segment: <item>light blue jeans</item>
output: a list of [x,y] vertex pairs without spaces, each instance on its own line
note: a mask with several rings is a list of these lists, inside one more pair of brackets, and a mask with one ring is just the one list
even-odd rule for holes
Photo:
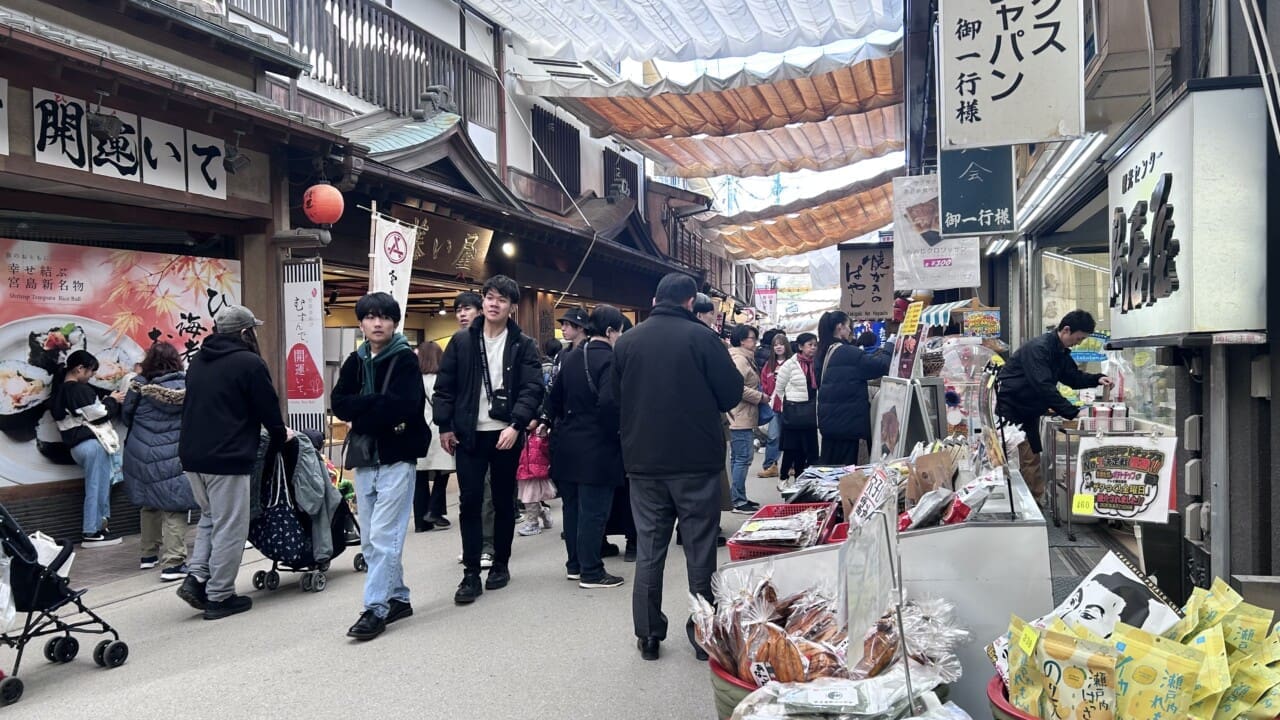
[[731,499],[734,507],[748,501],[746,493],[746,476],[752,460],[753,446],[753,431],[749,429],[733,429],[731,433]]
[[767,426],[767,441],[763,466],[766,469],[776,466],[779,460],[781,452],[780,447],[781,425],[779,414],[775,414]]
[[361,548],[368,566],[364,595],[364,608],[375,612],[378,617],[385,618],[389,611],[389,601],[393,599],[408,603],[410,599],[408,587],[404,585],[402,556],[407,529],[412,512],[415,467],[411,462],[357,469],[354,482],[357,496],[358,516],[361,528]]
[[113,460],[97,439],[84,440],[70,449],[74,460],[84,471],[85,497],[83,507],[82,532],[87,535],[95,534],[102,530],[110,515],[110,493],[112,485]]

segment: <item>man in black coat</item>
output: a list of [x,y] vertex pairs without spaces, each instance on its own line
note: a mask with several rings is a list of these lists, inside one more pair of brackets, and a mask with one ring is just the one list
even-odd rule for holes
[[367,294],[356,303],[355,313],[366,342],[346,358],[331,396],[334,415],[351,423],[351,443],[360,437],[372,440],[372,456],[355,469],[355,486],[361,531],[361,548],[368,566],[364,596],[364,610],[347,635],[358,640],[369,640],[384,632],[386,625],[413,614],[408,587],[404,585],[402,556],[407,528],[412,511],[417,459],[426,455],[431,435],[424,416],[426,397],[416,356],[406,338],[396,330],[402,315],[397,301],[385,291]]
[[[497,590],[510,582],[509,563],[515,523],[515,505],[505,500],[515,496],[515,477],[525,432],[538,415],[544,393],[540,357],[535,341],[523,333],[511,316],[520,298],[519,285],[509,277],[498,275],[488,280],[482,289],[483,311],[470,327],[455,334],[446,347],[433,396],[433,421],[439,426],[441,447],[455,457],[460,490],[460,522],[463,544],[464,577],[454,597],[456,604],[472,604],[485,589]],[[483,532],[481,512],[487,471],[494,504],[494,561],[482,589],[480,579]]]
[[1075,310],[1065,315],[1055,329],[1025,343],[1000,371],[996,414],[1008,422],[1021,425],[1027,438],[1019,447],[1019,464],[1024,479],[1037,500],[1042,500],[1045,487],[1040,471],[1040,456],[1042,446],[1039,430],[1039,419],[1050,410],[1069,421],[1077,416],[1080,411],[1058,391],[1058,383],[1077,389],[1112,385],[1106,375],[1081,372],[1069,351],[1090,335],[1097,327],[1094,318],[1085,310]]
[[719,337],[695,318],[692,310],[697,288],[692,277],[675,272],[661,279],[655,295],[655,307],[648,319],[621,337],[615,346],[614,371],[620,388],[621,432],[624,464],[631,481],[631,494],[637,529],[638,552],[633,595],[633,621],[638,646],[645,660],[656,660],[667,633],[667,619],[661,609],[665,561],[676,518],[680,521],[687,566],[689,591],[713,600],[709,581],[716,568],[716,544],[720,515],[720,475],[725,466],[726,448],[722,415],[739,404],[743,391],[742,380]]
[[871,432],[869,381],[888,375],[894,350],[893,343],[887,343],[875,353],[866,351],[876,343],[876,336],[868,331],[859,336],[856,345],[840,341],[831,349],[822,371],[817,408],[818,425],[822,435],[821,462],[825,465],[852,465],[858,462],[861,444],[865,440],[870,448]]

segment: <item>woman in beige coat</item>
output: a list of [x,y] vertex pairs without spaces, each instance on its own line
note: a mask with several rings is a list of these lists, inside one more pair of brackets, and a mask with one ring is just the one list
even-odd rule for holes
[[754,357],[759,338],[758,329],[745,325],[738,325],[732,330],[730,355],[738,371],[743,377],[744,388],[742,402],[729,412],[731,456],[731,494],[734,513],[753,514],[761,507],[747,498],[745,484],[754,449],[753,438],[759,415],[759,405],[767,400],[760,388],[760,378]]

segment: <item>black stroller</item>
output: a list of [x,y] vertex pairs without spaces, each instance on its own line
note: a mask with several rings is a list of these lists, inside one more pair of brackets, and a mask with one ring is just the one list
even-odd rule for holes
[[[52,663],[65,663],[75,659],[79,649],[79,642],[72,634],[110,635],[113,639],[104,639],[95,645],[92,658],[100,667],[113,668],[124,664],[130,654],[127,644],[119,639],[117,631],[84,604],[82,599],[87,591],[70,589],[68,580],[56,574],[71,556],[73,548],[69,541],[60,541],[61,551],[48,566],[40,565],[36,548],[5,508],[0,505],[0,546],[10,561],[10,584],[15,610],[27,614],[21,625],[0,634],[0,641],[17,651],[12,674],[0,681],[0,705],[13,704],[21,698],[24,690],[23,683],[17,676],[26,646],[38,637],[53,636],[44,646],[44,657]],[[67,623],[58,617],[58,611],[74,606],[72,616],[85,615],[87,619]]]
[[[314,439],[309,444],[300,436],[284,444],[280,452],[284,472],[278,475],[271,469],[276,467],[276,458],[267,458],[264,467],[260,497],[264,507],[283,497],[289,503],[302,528],[303,546],[289,548],[288,557],[272,553],[271,548],[254,543],[255,547],[272,561],[271,570],[257,570],[251,578],[254,589],[277,590],[282,579],[279,571],[302,573],[298,586],[304,592],[322,592],[327,586],[327,573],[333,560],[343,553],[346,547],[360,545],[359,525],[346,500],[338,500],[330,527],[332,552],[327,559],[316,561],[311,543],[313,518],[298,508],[290,498],[296,498],[295,472],[302,452],[319,452]],[[357,572],[368,569],[362,552],[356,554],[353,565]],[[251,523],[250,542],[256,535],[254,526],[263,521],[261,516]]]

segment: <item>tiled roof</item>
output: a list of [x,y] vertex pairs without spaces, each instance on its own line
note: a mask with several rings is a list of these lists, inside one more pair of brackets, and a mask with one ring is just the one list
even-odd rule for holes
[[272,36],[255,30],[246,24],[231,21],[221,13],[211,11],[205,8],[210,4],[186,0],[127,0],[132,5],[145,9],[151,10],[158,6],[166,6],[218,27],[236,36],[247,43],[255,44],[275,54],[289,59],[296,68],[303,69],[310,68],[306,57],[295,51],[286,43],[278,40]]
[[389,113],[376,113],[377,118],[370,123],[364,116],[338,123],[337,127],[353,142],[368,147],[372,157],[376,159],[379,154],[396,152],[429,142],[443,135],[456,126],[462,119],[458,114],[443,112],[422,121]]

